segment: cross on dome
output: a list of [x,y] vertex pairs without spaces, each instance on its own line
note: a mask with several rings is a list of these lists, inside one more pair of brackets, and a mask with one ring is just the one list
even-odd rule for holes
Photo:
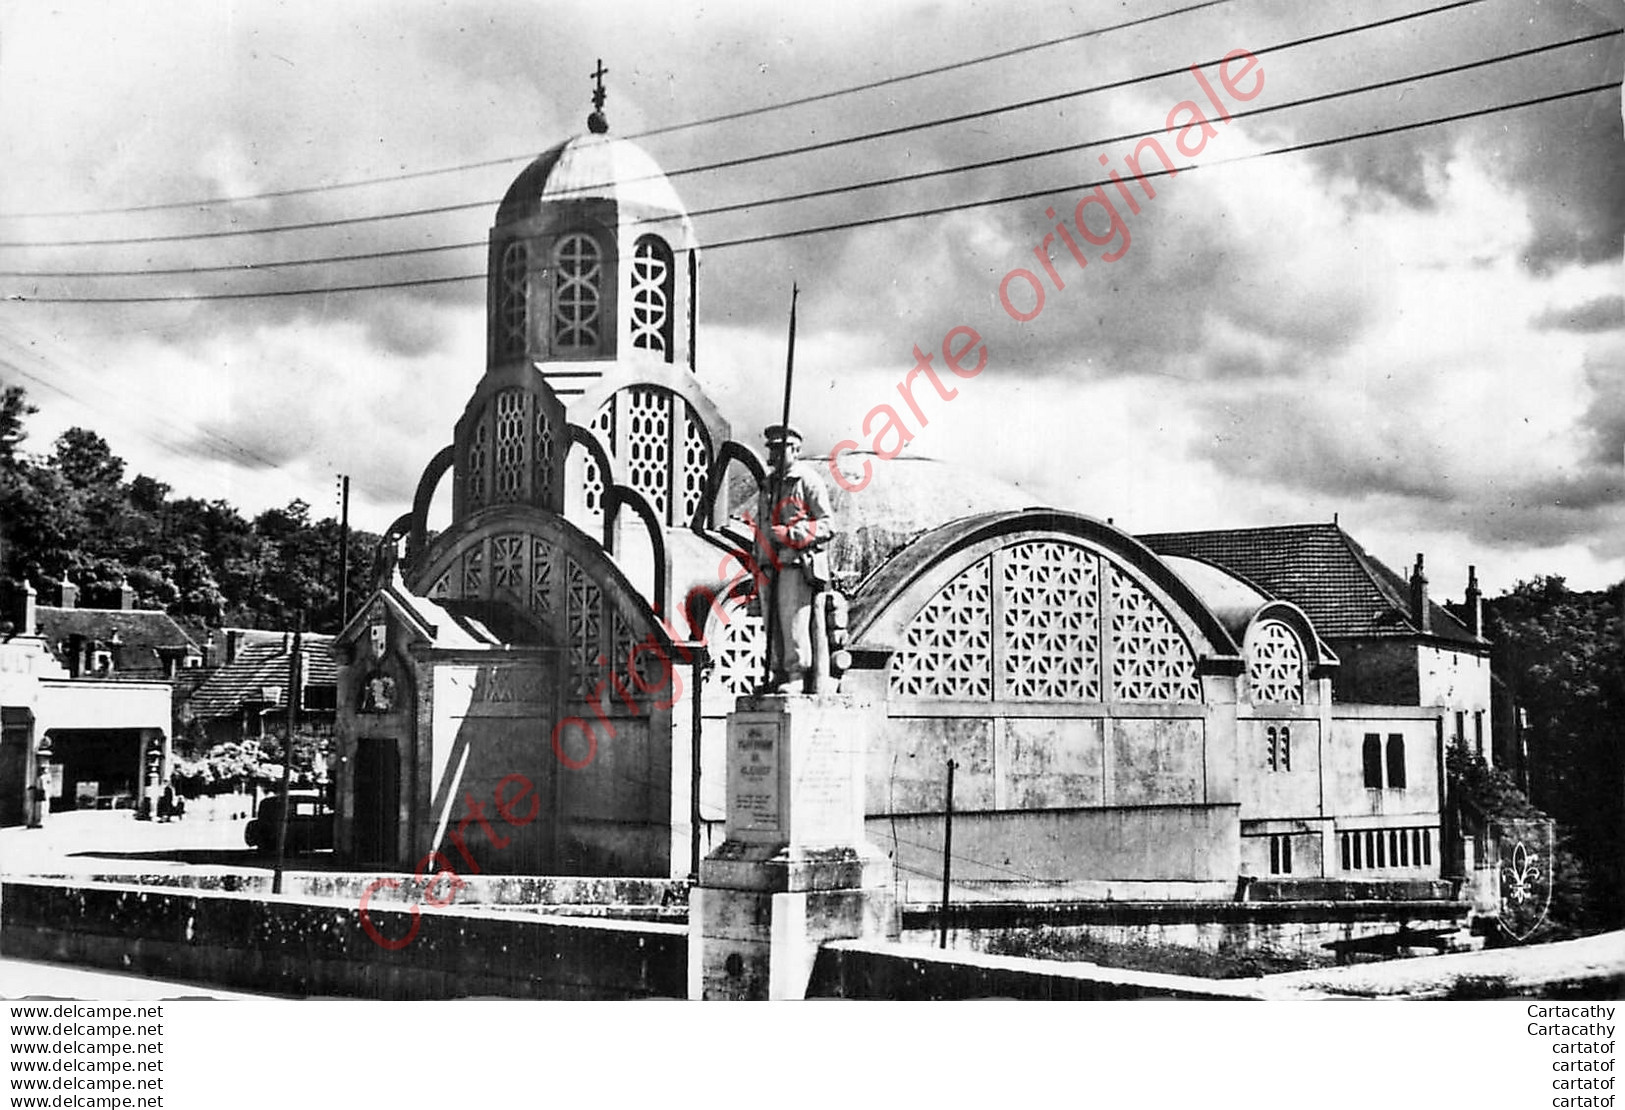
[[592,98],[594,110],[588,117],[588,128],[592,134],[605,134],[608,130],[607,120],[602,111],[607,95],[603,80],[609,71],[604,67],[600,57],[595,70],[591,75],[596,83]]

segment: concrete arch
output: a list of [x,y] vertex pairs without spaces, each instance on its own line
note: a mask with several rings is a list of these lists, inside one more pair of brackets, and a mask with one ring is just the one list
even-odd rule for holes
[[920,608],[954,577],[994,551],[1026,542],[1048,539],[1074,543],[1089,549],[1121,568],[1152,593],[1190,641],[1203,671],[1228,673],[1240,669],[1241,649],[1222,623],[1192,589],[1147,548],[1132,537],[1103,522],[1074,513],[1048,509],[1030,509],[1025,511],[987,514],[952,522],[920,537],[879,568],[859,588],[852,602],[851,626],[854,642],[861,647],[897,647],[908,625]]

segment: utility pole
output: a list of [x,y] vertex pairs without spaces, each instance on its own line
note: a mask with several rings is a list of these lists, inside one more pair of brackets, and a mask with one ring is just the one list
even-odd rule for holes
[[298,726],[302,687],[302,632],[305,615],[301,610],[292,639],[288,670],[288,689],[286,693],[286,737],[281,788],[281,804],[277,835],[276,859],[273,882],[273,894],[281,894],[290,812],[291,765],[294,753],[295,734]]
[[341,494],[341,525],[339,562],[340,632],[347,625],[349,616],[349,592],[348,569],[349,538],[348,515],[350,488],[350,476],[340,474]]
[[951,863],[954,787],[954,776],[957,762],[949,758],[947,765],[944,841],[942,871],[942,894],[941,899],[939,948],[946,949],[949,924],[948,919],[950,903]]

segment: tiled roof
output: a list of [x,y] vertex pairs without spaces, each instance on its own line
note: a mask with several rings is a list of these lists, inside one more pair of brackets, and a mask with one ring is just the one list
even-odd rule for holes
[[160,650],[199,652],[197,645],[167,613],[159,610],[125,610],[37,606],[38,632],[61,661],[66,659],[66,643],[76,634],[90,640],[106,642],[118,636],[119,656],[116,670],[126,676],[163,674],[164,666]]
[[[241,645],[234,661],[218,668],[194,691],[188,702],[187,712],[191,717],[201,720],[233,716],[245,702],[262,702],[264,688],[273,687],[279,692],[274,704],[283,705],[282,694],[288,680],[290,638],[279,634],[266,634],[266,639]],[[333,636],[306,633],[302,640],[302,650],[305,688],[335,686],[336,667],[331,650]]]
[[[1148,534],[1137,538],[1160,555],[1198,557],[1237,573],[1268,592],[1303,609],[1323,638],[1423,636],[1410,614],[1408,581],[1373,557],[1336,524],[1324,523],[1229,530]],[[1429,601],[1432,637],[1476,645],[1485,643],[1442,607]]]

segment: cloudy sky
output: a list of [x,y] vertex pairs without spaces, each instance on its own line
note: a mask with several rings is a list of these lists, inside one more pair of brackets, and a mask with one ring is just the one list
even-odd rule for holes
[[[1617,87],[1353,142],[1338,139],[1620,81],[1619,34],[1485,65],[1472,64],[1619,29],[1625,10],[1618,2],[1488,0],[1359,31],[1361,26],[1444,3],[1153,0],[1006,5],[990,3],[707,4],[684,13],[662,4],[45,0],[0,8],[0,372],[34,399],[33,450],[73,423],[95,427],[132,466],[192,495],[227,498],[250,512],[298,498],[333,513],[335,473],[353,475],[356,523],[378,529],[402,511],[483,369],[484,278],[379,290],[224,299],[220,297],[478,275],[496,199],[530,156],[583,129],[594,61],[605,60],[612,132],[641,137],[693,211],[703,244],[699,370],[737,429],[757,429],[775,413],[790,282],[802,285],[797,412],[815,447],[862,436],[864,416],[951,327],[969,325],[986,337],[989,367],[948,402],[932,398],[907,450],[983,471],[1136,532],[1338,519],[1395,568],[1425,550],[1437,593],[1457,597],[1469,562],[1492,592],[1544,572],[1597,588],[1625,577],[1625,302],[1621,258],[1625,153]],[[1018,323],[999,302],[1006,274],[1039,265],[1042,240],[1135,146],[1126,136],[1161,129],[1183,100],[1210,107],[1190,73],[1133,80],[1216,60],[1235,48],[1256,52],[1265,79],[1246,116],[1225,124],[1132,214],[1113,190],[1130,243],[1080,244],[1086,269],[1055,239],[1043,311]],[[763,243],[729,241],[1021,194],[1030,199]],[[974,118],[721,169],[709,164],[969,114]],[[1000,164],[786,203],[786,195],[996,161]],[[879,82],[877,87],[700,126],[673,126]],[[269,263],[431,247],[432,253],[246,270]],[[1007,285],[1016,308],[1029,311],[1033,293],[1019,276]],[[1183,8],[1195,9],[1095,35],[1082,33]],[[231,234],[306,222],[329,227]]]

